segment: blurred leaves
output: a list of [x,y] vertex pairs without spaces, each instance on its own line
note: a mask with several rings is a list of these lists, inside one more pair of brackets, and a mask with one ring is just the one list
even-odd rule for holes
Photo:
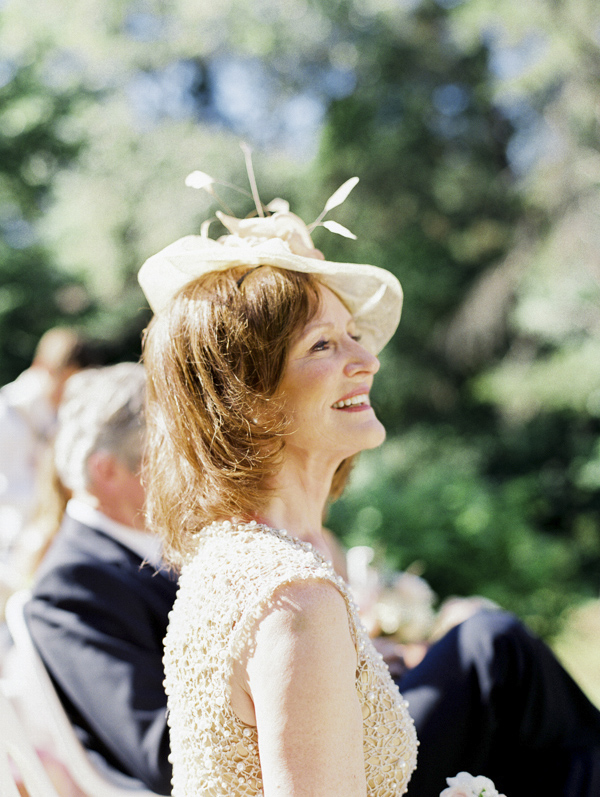
[[370,545],[385,551],[389,564],[403,570],[415,566],[441,598],[457,595],[482,595],[521,615],[538,633],[547,636],[557,631],[562,613],[573,601],[573,583],[579,572],[580,556],[576,546],[566,537],[546,535],[536,527],[536,505],[541,491],[534,475],[526,475],[500,483],[482,473],[481,453],[473,446],[468,446],[450,430],[436,430],[418,427],[376,452],[364,453],[353,477],[353,485],[345,501],[332,507],[330,522],[349,545]]

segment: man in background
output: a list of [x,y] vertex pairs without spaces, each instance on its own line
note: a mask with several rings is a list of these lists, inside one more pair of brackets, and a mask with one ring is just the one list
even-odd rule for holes
[[70,378],[60,410],[55,446],[55,464],[62,483],[73,492],[61,527],[40,569],[27,614],[29,628],[77,733],[100,769],[116,784],[133,788],[145,786],[159,793],[170,793],[170,772],[162,662],[162,643],[177,584],[160,566],[160,549],[156,539],[144,531],[143,494],[140,475],[144,433],[143,408],[145,379],[142,366],[131,362],[113,366],[85,371]]

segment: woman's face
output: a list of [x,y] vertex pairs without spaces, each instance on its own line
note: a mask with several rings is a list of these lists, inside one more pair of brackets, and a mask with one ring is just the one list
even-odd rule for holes
[[334,293],[321,286],[321,310],[306,326],[291,348],[288,362],[278,394],[284,398],[284,409],[291,423],[290,434],[286,439],[286,453],[307,456],[317,455],[325,461],[339,461],[362,450],[380,445],[385,438],[385,431],[370,405],[369,395],[374,375],[379,370],[379,360],[361,345],[352,315]]

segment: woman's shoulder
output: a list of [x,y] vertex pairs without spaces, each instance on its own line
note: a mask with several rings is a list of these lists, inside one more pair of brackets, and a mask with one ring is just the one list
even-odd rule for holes
[[300,634],[312,633],[330,629],[342,619],[347,625],[347,613],[346,602],[341,592],[332,582],[315,577],[286,582],[278,586],[273,594],[268,610],[269,614],[280,614],[284,623],[288,622],[293,633]]

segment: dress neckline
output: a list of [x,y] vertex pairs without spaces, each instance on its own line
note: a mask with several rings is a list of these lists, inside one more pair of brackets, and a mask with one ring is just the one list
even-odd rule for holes
[[255,531],[268,533],[297,547],[313,553],[320,562],[322,566],[328,566],[335,572],[332,562],[316,547],[310,542],[303,540],[289,532],[287,529],[279,529],[264,523],[255,520],[245,521],[216,520],[204,527],[203,533],[212,531],[216,532],[221,531],[229,532],[234,531],[245,532],[250,532]]

